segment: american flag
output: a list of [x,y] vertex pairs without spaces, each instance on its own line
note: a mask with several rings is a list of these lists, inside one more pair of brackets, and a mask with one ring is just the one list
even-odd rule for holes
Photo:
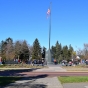
[[49,10],[51,9],[48,9],[47,14],[47,19],[49,16],[51,11]]

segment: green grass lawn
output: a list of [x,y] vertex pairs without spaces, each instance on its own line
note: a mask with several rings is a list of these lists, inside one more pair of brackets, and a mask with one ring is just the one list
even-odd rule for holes
[[4,86],[10,83],[12,83],[16,81],[21,79],[23,77],[6,77],[0,76],[0,86]]
[[58,78],[62,84],[65,83],[75,83],[84,82],[88,82],[88,76],[62,76],[58,77]]

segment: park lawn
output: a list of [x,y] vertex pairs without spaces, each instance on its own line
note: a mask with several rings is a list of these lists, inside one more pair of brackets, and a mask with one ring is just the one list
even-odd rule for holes
[[6,86],[7,84],[12,83],[16,81],[21,79],[23,77],[6,77],[0,76],[0,86]]
[[87,71],[88,71],[88,65],[79,65],[75,66],[62,66],[62,68],[67,70],[68,71],[84,71],[82,72]]
[[2,68],[6,66],[7,65],[0,65],[0,68]]
[[77,83],[84,82],[88,82],[88,76],[59,76],[58,78],[62,84],[65,83]]
[[29,64],[7,64],[3,65],[0,65],[0,69],[5,68],[48,68],[48,66],[33,66]]

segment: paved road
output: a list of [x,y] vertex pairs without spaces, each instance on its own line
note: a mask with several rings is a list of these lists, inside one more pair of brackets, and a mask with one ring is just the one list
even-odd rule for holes
[[0,71],[0,76],[34,76],[42,74],[45,74],[49,76],[54,76],[52,77],[57,76],[88,76],[88,72],[42,72],[38,71],[38,72],[30,70],[29,68],[29,70],[27,69],[23,70],[10,70]]
[[26,68],[22,69],[24,68],[15,70],[10,70],[0,71],[0,76],[34,76],[42,74],[45,74],[49,76],[54,76],[52,77],[57,76],[88,76],[88,72],[68,72],[64,69],[60,67],[48,67],[50,68],[38,69],[24,69]]
[[18,74],[21,74],[19,75],[30,76],[34,76],[42,74],[45,74],[52,77],[61,76],[88,76],[88,72],[23,72]]

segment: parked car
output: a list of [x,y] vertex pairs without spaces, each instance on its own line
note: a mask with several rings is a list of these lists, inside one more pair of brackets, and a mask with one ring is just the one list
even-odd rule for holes
[[68,64],[66,60],[63,60],[62,62],[62,66],[68,66]]
[[68,66],[72,66],[72,62],[70,60],[68,63]]
[[88,64],[88,60],[87,59],[85,63],[86,63],[87,66]]
[[66,60],[64,61],[62,61],[62,66],[72,66],[73,65],[72,61],[67,62]]

